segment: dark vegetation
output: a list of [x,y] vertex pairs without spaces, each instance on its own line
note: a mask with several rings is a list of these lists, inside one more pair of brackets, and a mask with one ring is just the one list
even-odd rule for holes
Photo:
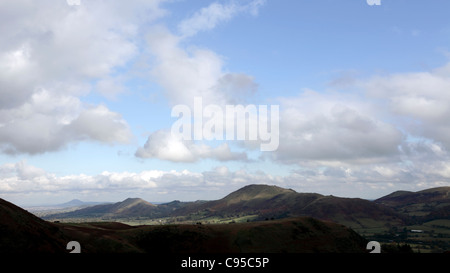
[[[383,252],[399,253],[410,252],[444,252],[450,250],[450,187],[436,188],[418,192],[396,192],[373,201],[356,198],[343,198],[312,193],[298,193],[290,189],[264,185],[249,185],[230,194],[219,200],[188,202],[175,201],[159,205],[155,205],[138,198],[130,198],[118,203],[97,205],[69,212],[49,215],[43,220],[6,201],[1,201],[0,252],[42,251],[47,252],[67,252],[64,245],[72,239],[81,242],[84,252],[168,252],[172,253],[227,252],[365,252],[365,245],[369,239],[381,242]],[[136,225],[150,221],[153,225]],[[122,224],[132,222],[133,226]]]
[[69,241],[79,241],[83,253],[235,253],[330,253],[334,252],[353,253],[365,253],[366,240],[347,227],[331,222],[325,222],[308,217],[259,222],[210,225],[172,225],[150,226],[132,226],[115,222],[85,223],[72,224],[68,223],[52,223],[44,221],[14,205],[1,199],[0,215],[2,220],[0,227],[0,253],[58,253],[69,252],[65,248]]

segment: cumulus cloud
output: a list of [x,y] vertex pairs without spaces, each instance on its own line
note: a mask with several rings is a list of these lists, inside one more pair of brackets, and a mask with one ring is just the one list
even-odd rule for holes
[[195,162],[199,160],[208,158],[220,161],[243,160],[247,160],[247,156],[246,153],[242,153],[232,152],[227,143],[223,143],[215,148],[201,143],[195,143],[194,141],[184,140],[173,136],[170,131],[160,130],[153,133],[148,137],[147,141],[143,147],[138,148],[135,154],[137,157],[144,158],[156,158],[176,162]]
[[253,94],[257,90],[257,85],[252,77],[243,73],[234,73],[225,71],[223,57],[213,51],[203,48],[199,48],[191,45],[186,48],[182,47],[187,37],[194,35],[200,31],[215,28],[218,23],[229,20],[240,13],[249,13],[255,15],[265,1],[256,0],[246,3],[234,1],[227,4],[213,3],[179,24],[180,35],[175,34],[165,27],[160,25],[154,27],[147,32],[147,43],[153,58],[151,75],[163,88],[165,94],[172,105],[180,104],[193,105],[193,97],[202,97],[205,104],[215,104],[224,105],[228,103],[236,103],[236,99],[243,99],[247,95]]
[[148,44],[156,60],[150,73],[157,83],[163,87],[163,91],[172,105],[181,104],[193,105],[193,97],[198,96],[202,97],[205,102],[210,103],[224,100],[224,95],[217,92],[212,88],[217,84],[217,80],[223,75],[222,69],[223,63],[222,58],[212,51],[205,49],[192,49],[188,51],[179,46],[179,42],[180,38],[174,35],[164,27],[155,27],[148,35]]
[[[150,71],[152,78],[163,88],[163,92],[172,106],[181,104],[193,108],[195,97],[201,97],[204,105],[221,105],[241,103],[256,92],[258,86],[252,77],[244,73],[233,73],[225,70],[223,57],[210,50],[193,46],[183,47],[186,38],[194,35],[201,31],[213,29],[221,22],[226,22],[238,14],[245,13],[256,16],[259,9],[266,1],[257,0],[248,2],[237,2],[233,1],[226,4],[214,3],[202,9],[190,17],[181,22],[178,26],[179,34],[175,34],[162,25],[153,26],[147,33],[147,45],[152,57],[152,65]],[[135,155],[142,158],[157,158],[177,162],[194,162],[200,159],[210,158],[221,161],[238,160],[247,160],[246,153],[231,152],[228,143],[223,143],[217,147],[211,147],[204,143],[194,143],[190,141],[180,141],[167,136],[162,138],[163,131],[158,131],[149,136],[146,144],[138,149]]]
[[443,144],[446,148],[450,148],[450,125],[447,123],[450,116],[450,95],[448,91],[450,88],[450,63],[428,72],[400,73],[382,76],[375,76],[369,79],[360,81],[358,86],[363,88],[369,96],[382,100],[386,102],[386,109],[394,116],[404,118],[397,125],[412,135],[418,137],[428,138]]
[[85,106],[77,97],[64,95],[53,95],[46,90],[40,90],[39,92],[35,92],[27,102],[18,107],[10,109],[0,109],[0,147],[4,153],[15,154],[20,153],[37,154],[51,151],[55,151],[65,147],[69,142],[76,142],[84,140],[111,143],[127,143],[131,138],[131,132],[127,124],[123,119],[120,114],[113,112],[104,106],[100,105],[96,106]]
[[373,114],[365,102],[355,98],[315,92],[310,90],[306,90],[296,98],[281,98],[280,108],[284,110],[280,114],[280,144],[278,149],[270,155],[272,159],[284,163],[300,163],[306,160],[339,161],[358,161],[382,159],[399,154],[398,147],[402,142],[404,136],[396,127],[377,118]]
[[185,170],[175,171],[147,170],[139,172],[111,172],[105,171],[98,174],[90,175],[83,174],[59,175],[47,172],[37,167],[28,164],[24,161],[0,165],[0,194],[5,198],[19,204],[23,203],[25,195],[28,203],[49,203],[48,198],[54,201],[56,196],[61,203],[76,197],[89,200],[95,196],[96,200],[115,201],[121,201],[130,196],[140,197],[150,201],[163,201],[167,202],[177,199],[192,201],[200,199],[205,200],[204,192],[208,192],[206,199],[212,200],[221,198],[233,191],[249,184],[259,184],[276,185],[287,188],[291,188],[299,192],[314,192],[349,197],[377,198],[397,190],[408,190],[415,191],[427,188],[449,185],[447,180],[450,176],[450,160],[448,159],[430,169],[427,162],[423,165],[418,161],[416,165],[406,166],[401,164],[391,163],[375,164],[363,166],[339,165],[318,168],[314,165],[305,166],[283,176],[273,175],[262,171],[252,172],[242,169],[233,171],[223,166],[200,172],[193,172]]
[[[96,106],[89,106],[82,103],[79,97],[90,93],[94,89],[108,98],[113,98],[123,91],[123,78],[117,78],[115,72],[117,68],[122,67],[138,55],[139,24],[151,21],[164,15],[165,11],[159,8],[160,0],[148,1],[109,1],[107,6],[101,1],[84,1],[82,5],[70,6],[64,1],[37,1],[14,0],[0,3],[0,87],[0,147],[4,152],[32,154],[58,150],[70,142],[82,140],[92,140],[111,143],[127,141],[131,135],[125,122],[118,113],[114,113],[102,105]],[[92,82],[97,82],[95,89]]]

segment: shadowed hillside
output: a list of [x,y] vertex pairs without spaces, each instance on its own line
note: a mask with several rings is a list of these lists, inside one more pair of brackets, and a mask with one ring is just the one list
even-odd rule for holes
[[158,207],[142,199],[138,198],[129,198],[121,202],[111,204],[107,204],[97,205],[73,211],[65,213],[54,214],[53,217],[83,217],[87,218],[94,217],[110,217],[114,218],[119,217],[150,217],[154,215]]
[[398,191],[378,199],[375,202],[394,209],[400,212],[410,216],[417,222],[423,222],[435,219],[450,219],[450,187],[438,187],[416,192]]
[[136,218],[155,219],[162,218],[169,219],[173,222],[177,219],[182,219],[181,221],[194,223],[198,221],[214,222],[223,219],[230,219],[239,218],[255,220],[276,219],[307,216],[324,220],[328,220],[343,224],[353,228],[365,228],[371,225],[386,226],[394,224],[399,225],[404,223],[407,219],[392,208],[373,202],[357,198],[345,198],[330,196],[325,196],[315,193],[298,193],[291,189],[286,189],[275,186],[263,185],[248,185],[218,200],[210,201],[182,202],[176,201],[159,205],[154,205],[138,198],[130,198],[118,203],[94,206],[70,212],[44,216],[44,219],[52,220],[69,219],[84,219],[83,221],[90,219],[125,219]]
[[309,217],[294,218],[271,221],[231,224],[209,225],[185,225],[151,226],[140,228],[135,239],[136,244],[146,252],[155,253],[258,253],[365,253],[366,240],[347,227],[333,223],[320,221]]
[[354,227],[363,227],[371,222],[377,222],[377,225],[400,224],[404,222],[405,218],[390,208],[370,201],[357,198],[345,198],[330,196],[325,196],[315,193],[298,193],[290,189],[284,189],[276,186],[260,185],[249,185],[234,192],[219,200],[206,202],[199,204],[195,204],[187,205],[179,209],[172,212],[173,216],[183,215],[197,213],[205,218],[215,216],[225,217],[231,215],[257,215],[259,220],[270,219],[277,219],[291,217],[308,216],[324,220],[328,220]]
[[17,206],[2,199],[0,199],[0,253],[42,252],[58,253],[65,252],[65,247],[68,241],[65,239],[64,235],[58,227],[39,218]]
[[[309,217],[237,224],[203,225],[130,226],[120,223],[111,222],[71,224],[55,223],[49,223],[8,202],[0,199],[0,216],[2,220],[0,226],[0,253],[47,253],[70,252],[64,248],[70,240],[80,242],[82,253],[234,253],[330,253],[334,252],[345,253],[365,253],[366,240],[347,227],[330,222],[324,222]],[[115,206],[116,210],[127,209],[127,205],[123,202],[122,206]],[[128,204],[143,203],[139,200],[129,200]]]
[[321,220],[330,221],[347,226],[367,238],[388,242],[396,242],[411,243],[418,251],[435,252],[445,251],[449,247],[450,229],[450,212],[449,187],[444,187],[424,190],[416,193],[403,191],[396,192],[374,201],[370,201],[358,198],[346,198],[331,196],[326,196],[315,193],[298,193],[291,189],[286,189],[275,186],[263,185],[248,185],[218,200],[208,201],[182,202],[178,201],[157,205],[153,205],[141,199],[128,199],[119,203],[92,207],[81,210],[55,215],[48,215],[43,219],[71,222],[102,221],[120,221],[132,225],[155,224],[191,224],[200,223],[207,224],[238,223],[300,217],[311,217]]

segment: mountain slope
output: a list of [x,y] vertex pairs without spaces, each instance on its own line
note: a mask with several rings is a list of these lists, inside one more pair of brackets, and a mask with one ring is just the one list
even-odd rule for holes
[[310,193],[298,193],[290,189],[284,189],[276,186],[260,185],[248,185],[218,200],[202,202],[188,205],[171,213],[175,216],[184,215],[191,213],[202,212],[207,216],[216,215],[239,214],[257,214],[262,216],[268,214],[289,216],[291,211],[295,211],[299,207],[301,207],[320,197],[320,194]]
[[18,253],[31,252],[54,253],[62,253],[66,251],[65,248],[68,241],[58,227],[39,218],[19,207],[0,198],[0,253]]
[[450,219],[450,187],[438,187],[415,192],[399,191],[380,198],[373,202],[389,207],[414,218],[415,220],[420,222],[427,221],[434,219]]
[[[310,218],[285,219],[276,221],[247,223],[231,225],[227,224],[217,225],[178,225],[133,227],[118,223],[109,223],[55,224],[44,221],[22,209],[0,198],[0,253],[67,253],[66,246],[68,242],[73,240],[80,243],[82,253],[124,253],[131,252],[164,253],[270,253],[284,252],[293,253],[316,252],[326,253],[333,252],[356,253],[364,253],[367,241],[348,228],[334,223],[328,223]],[[113,208],[117,211],[123,211],[143,204],[148,205],[141,200],[133,199],[122,202]]]
[[[9,202],[0,199],[0,253],[68,253],[66,246],[69,241],[76,241],[80,243],[82,253],[128,253],[133,252],[156,253],[286,253],[364,253],[367,241],[350,229],[344,226],[307,217],[258,222],[236,224],[206,225],[184,225],[142,226],[134,227],[114,222],[67,224],[46,222]],[[132,208],[138,207],[142,204],[148,206],[145,201],[137,199],[128,199],[109,209],[122,212]]]
[[138,217],[149,217],[153,215],[156,210],[157,206],[154,205],[142,199],[138,198],[129,198],[121,202],[110,204],[96,205],[70,212],[58,214],[54,214],[46,217],[45,219],[63,217],[63,218],[80,217],[90,218],[91,217],[110,217],[115,218]]
[[301,215],[307,215],[324,220],[329,220],[346,225],[352,228],[367,228],[373,225],[379,226],[400,225],[405,223],[408,219],[408,218],[398,213],[393,209],[367,200],[356,198],[343,198],[331,196],[326,196],[317,199],[301,209],[299,213]]
[[436,188],[433,188],[420,191],[417,192],[401,191],[394,192],[390,194],[375,200],[375,202],[380,203],[387,206],[394,207],[402,207],[414,203],[430,203],[435,202],[442,203],[446,203],[450,202],[450,187],[440,187]]
[[248,185],[229,194],[222,199],[211,201],[201,201],[185,203],[175,201],[170,203],[159,205],[153,205],[141,199],[131,198],[121,202],[113,204],[95,206],[68,213],[50,216],[45,219],[71,218],[76,217],[81,218],[98,217],[112,219],[144,217],[149,218],[181,217],[197,221],[212,219],[226,219],[240,217],[251,216],[253,220],[276,219],[291,217],[309,216],[319,219],[332,221],[346,225],[353,228],[365,228],[372,225],[383,226],[394,224],[401,225],[406,221],[405,217],[399,214],[392,208],[366,200],[355,198],[343,198],[331,196],[325,196],[315,193],[298,193],[291,189],[286,189],[275,186],[263,185]]
[[136,231],[140,235],[135,238],[135,243],[146,252],[153,253],[365,253],[366,240],[347,227],[330,222],[325,222],[308,217],[292,218],[270,221],[233,224],[201,225],[184,225],[150,226],[143,227]]

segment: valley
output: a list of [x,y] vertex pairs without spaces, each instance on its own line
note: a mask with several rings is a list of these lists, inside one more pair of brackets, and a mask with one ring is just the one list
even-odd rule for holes
[[[416,192],[396,192],[372,201],[356,198],[345,198],[314,193],[299,193],[289,189],[266,185],[248,185],[218,200],[186,202],[175,201],[161,204],[153,204],[139,198],[128,198],[120,202],[85,205],[77,201],[75,207],[69,207],[38,210],[32,210],[33,214],[14,205],[5,203],[2,219],[22,219],[18,222],[13,220],[2,223],[2,234],[12,233],[2,239],[4,246],[10,244],[15,236],[19,242],[40,228],[45,228],[38,234],[48,235],[49,238],[42,238],[50,244],[62,244],[74,238],[82,244],[85,251],[94,253],[108,251],[123,253],[132,252],[151,252],[157,249],[173,253],[182,251],[191,252],[266,252],[366,252],[364,244],[371,240],[380,241],[383,252],[404,252],[441,253],[450,251],[450,200],[449,195],[450,187],[437,188]],[[35,222],[38,227],[24,230],[22,226],[28,226]]]

